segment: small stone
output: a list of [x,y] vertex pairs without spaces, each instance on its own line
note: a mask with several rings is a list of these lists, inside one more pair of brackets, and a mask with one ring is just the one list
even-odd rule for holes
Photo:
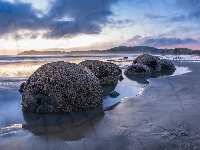
[[188,136],[188,134],[184,132],[181,132],[181,135],[184,136]]
[[121,81],[125,78],[121,75],[119,75],[118,78],[119,81]]
[[119,96],[121,94],[117,93],[119,92],[113,91],[109,93],[109,95],[111,98],[115,98]]

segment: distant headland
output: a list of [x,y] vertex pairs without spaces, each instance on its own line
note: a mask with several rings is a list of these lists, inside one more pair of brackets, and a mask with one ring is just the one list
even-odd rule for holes
[[188,55],[193,54],[200,55],[200,50],[193,50],[186,48],[165,49],[159,49],[154,47],[144,46],[133,46],[135,47],[129,46],[118,46],[120,47],[116,47],[105,50],[97,50],[79,51],[80,50],[68,52],[64,51],[46,51],[48,50],[42,51],[36,51],[34,50],[26,51],[16,54],[19,55],[78,55],[83,54],[87,55],[90,54],[139,54],[143,53],[156,54],[168,55],[173,54],[177,54],[184,55],[184,54]]

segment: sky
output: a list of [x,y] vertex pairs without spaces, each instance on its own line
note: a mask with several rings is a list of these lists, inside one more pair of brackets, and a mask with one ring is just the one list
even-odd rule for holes
[[60,50],[64,49],[65,51],[78,50],[93,50],[97,49],[102,50],[117,46],[151,46],[159,48],[167,48],[186,47],[195,50],[200,50],[200,0],[33,0],[0,0],[0,55],[14,54],[27,50]]

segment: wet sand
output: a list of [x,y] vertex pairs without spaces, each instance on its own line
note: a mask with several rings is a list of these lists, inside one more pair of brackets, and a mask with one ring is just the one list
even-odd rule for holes
[[[66,118],[58,115],[55,120],[56,124],[52,125],[48,124],[48,116],[43,116],[43,117],[31,114],[24,114],[27,122],[28,123],[21,126],[13,126],[9,128],[5,128],[1,130],[0,141],[0,149],[35,149],[61,149],[93,150],[110,149],[151,150],[167,149],[168,150],[179,149],[181,150],[200,149],[200,82],[199,78],[200,70],[200,63],[174,61],[175,65],[180,66],[188,67],[194,71],[178,76],[163,76],[161,77],[148,79],[149,85],[144,87],[140,95],[125,99],[120,103],[106,110],[98,109],[87,111],[81,114],[71,114]],[[63,123],[63,121],[69,119],[68,123]]]

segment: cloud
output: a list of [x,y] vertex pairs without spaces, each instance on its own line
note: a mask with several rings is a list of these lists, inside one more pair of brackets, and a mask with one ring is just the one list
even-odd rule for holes
[[19,2],[15,4],[15,3],[0,1],[0,34],[1,36],[11,32],[15,32],[19,29],[30,30],[37,30],[42,27],[41,26],[33,25],[34,23],[38,24],[37,23],[39,20],[38,16],[35,14],[40,13],[39,10],[33,10],[31,5],[22,3]]
[[119,20],[112,22],[115,24],[135,24],[135,21],[131,19],[125,19],[123,20]]
[[129,42],[134,42],[139,40],[143,37],[139,35],[137,35],[132,38],[127,41]]
[[[111,23],[108,17],[114,14],[111,9],[112,5],[118,2],[117,0],[89,0],[85,1],[81,0],[54,0],[49,3],[49,8],[48,13],[44,13],[40,10],[34,8],[31,4],[27,3],[23,3],[18,1],[10,2],[0,1],[0,35],[1,37],[10,35],[9,36],[17,38],[23,37],[24,39],[25,33],[22,31],[26,32],[29,31],[34,32],[27,38],[37,38],[38,35],[44,38],[51,39],[56,39],[69,37],[74,36],[81,34],[99,34],[104,26]],[[118,20],[117,24],[129,23],[132,21],[128,19],[126,20]]]
[[182,38],[184,39],[178,38],[167,38],[163,37],[161,38],[145,37],[144,38],[139,35],[138,35],[128,40],[127,41],[127,42],[129,45],[133,43],[137,43],[137,45],[150,46],[158,47],[167,46],[175,45],[190,44],[199,44],[200,42],[199,40],[196,40],[192,38]]
[[108,24],[110,28],[121,28],[128,27],[132,26],[136,24],[136,21],[132,19],[126,19],[114,20],[110,18],[109,17]]
[[171,22],[175,22],[186,21],[187,19],[188,18],[184,15],[175,15],[172,17],[170,17],[168,21]]
[[177,8],[184,10],[185,13],[187,13],[188,17],[191,19],[195,18],[198,19],[200,18],[200,0],[176,0],[176,4]]
[[149,14],[145,14],[144,16],[150,19],[165,19],[167,17],[165,16],[157,15]]
[[[81,0],[67,0],[69,1],[63,0],[56,0],[51,4],[52,6],[49,12],[48,16],[46,16],[45,20],[54,20],[56,21],[52,21],[50,27],[49,25],[50,31],[42,37],[47,38],[56,38],[68,36],[73,36],[79,34],[98,34],[102,31],[102,26],[106,25],[109,22],[107,17],[113,14],[111,10],[110,11],[110,6],[114,3],[116,3],[116,1],[110,0],[105,1],[103,0],[102,1],[98,0],[99,1],[89,0],[85,1]],[[63,18],[69,18],[70,22],[68,20]],[[65,19],[64,20],[66,21],[59,21],[61,20]]]
[[154,38],[156,39],[152,38],[148,38],[150,39],[144,39],[144,41],[140,44],[144,45],[148,45],[157,47],[162,46],[169,46],[173,45],[188,44],[192,44],[199,43],[199,41],[191,38],[179,39],[181,38]]
[[186,21],[188,19],[187,16],[186,16],[183,14],[176,14],[169,16],[156,15],[150,14],[145,14],[144,16],[149,19],[152,20],[159,20],[165,23],[170,22],[175,22]]

